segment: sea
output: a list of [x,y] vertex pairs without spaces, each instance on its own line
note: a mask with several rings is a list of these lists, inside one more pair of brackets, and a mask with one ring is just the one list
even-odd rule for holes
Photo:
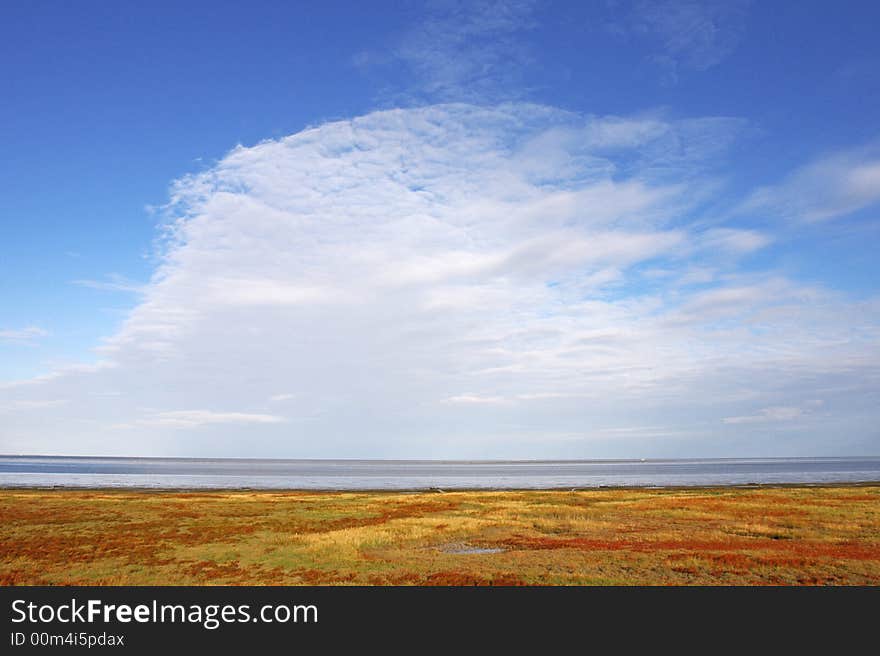
[[552,489],[623,487],[727,486],[773,484],[814,484],[880,482],[880,457],[769,458],[522,461],[351,460],[136,458],[118,457],[0,456],[0,488],[135,488],[180,489],[353,490]]

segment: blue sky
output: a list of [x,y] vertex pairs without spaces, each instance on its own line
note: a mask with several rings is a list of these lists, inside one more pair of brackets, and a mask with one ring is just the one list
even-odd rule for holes
[[[4,7],[0,30],[0,126],[4,155],[0,163],[0,420],[0,452],[441,457],[857,454],[878,452],[878,244],[880,240],[880,51],[876,2],[670,2],[349,3],[91,3],[31,2]],[[357,311],[350,297],[391,299],[382,272],[412,275],[422,294]],[[379,403],[353,381],[387,368],[387,395],[420,389],[404,408]],[[378,326],[373,312],[394,318],[401,335],[424,335],[412,354],[397,342],[363,338]],[[622,359],[636,347],[623,342],[580,353],[584,341],[613,335],[650,346],[651,367]],[[276,348],[252,352],[222,322],[248,324]],[[342,275],[352,255],[339,244],[372,254],[361,271],[364,289]],[[386,207],[407,239],[395,242],[364,207]],[[382,189],[386,178],[408,180],[411,199],[389,190],[366,198],[353,189]],[[541,217],[503,225],[493,218],[532,203]],[[343,315],[301,307],[337,292]],[[325,219],[323,233],[297,221],[306,216],[360,217],[360,222]],[[189,385],[168,399],[148,392],[172,379]],[[207,303],[219,279],[235,309]],[[414,220],[424,215],[455,229],[456,237]],[[307,390],[317,372],[328,372],[321,396]],[[609,387],[584,381],[624,371]],[[299,352],[284,339],[293,334],[314,348]],[[335,360],[350,347],[371,357]],[[435,351],[436,361],[418,363],[422,347]],[[338,334],[324,322],[353,324]],[[350,152],[370,151],[369,166]],[[277,222],[254,236],[269,215]],[[430,314],[441,306],[447,326]],[[416,303],[425,316],[403,312]],[[606,388],[614,402],[594,396]]]

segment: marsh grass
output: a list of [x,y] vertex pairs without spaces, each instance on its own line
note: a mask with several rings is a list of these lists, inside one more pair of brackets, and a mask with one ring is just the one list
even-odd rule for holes
[[[705,489],[410,493],[232,492],[183,492],[40,490],[0,490],[0,584],[46,585],[369,584],[509,585],[528,584],[880,584],[880,486]],[[469,545],[467,550],[449,550],[449,544]]]

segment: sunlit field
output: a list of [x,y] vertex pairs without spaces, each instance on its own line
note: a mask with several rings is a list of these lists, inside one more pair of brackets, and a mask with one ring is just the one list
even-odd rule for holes
[[867,486],[636,490],[380,493],[79,491],[71,490],[0,490],[0,582],[6,585],[339,584],[362,585],[715,584],[880,584],[880,485]]

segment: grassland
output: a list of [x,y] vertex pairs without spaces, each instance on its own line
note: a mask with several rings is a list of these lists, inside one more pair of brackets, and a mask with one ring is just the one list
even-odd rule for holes
[[74,490],[0,490],[0,583],[5,585],[322,584],[414,584],[465,585],[570,584],[880,584],[880,485],[855,487],[792,487],[737,489],[394,493],[78,491]]

